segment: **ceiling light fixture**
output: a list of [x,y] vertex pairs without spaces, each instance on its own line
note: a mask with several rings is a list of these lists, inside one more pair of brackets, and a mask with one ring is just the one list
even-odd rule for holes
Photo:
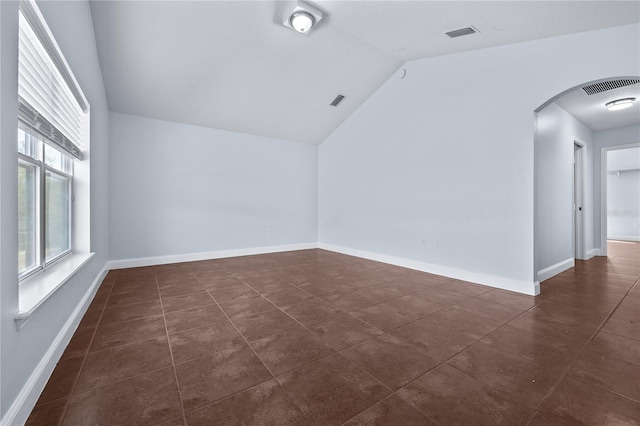
[[294,7],[288,10],[283,19],[283,25],[296,31],[302,34],[306,34],[319,23],[323,16],[322,12],[314,7],[302,2],[296,2]]
[[315,22],[313,16],[307,12],[300,11],[293,14],[290,19],[291,26],[297,31],[301,33],[305,33],[309,31],[313,26]]
[[636,99],[637,98],[623,98],[625,99],[620,99],[609,102],[605,104],[608,110],[613,111],[625,109],[631,107]]

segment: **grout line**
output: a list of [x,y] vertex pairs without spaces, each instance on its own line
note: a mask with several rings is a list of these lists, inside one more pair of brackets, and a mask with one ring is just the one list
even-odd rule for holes
[[[225,316],[229,322],[234,328],[238,334],[242,338],[246,345],[254,354],[257,358],[262,364],[272,377],[272,380],[275,380],[286,395],[286,391],[283,387],[281,383],[277,380],[275,375],[258,354],[250,344],[243,334],[240,332],[229,316],[222,308],[214,297],[207,291],[207,292],[214,301],[220,310]],[[220,399],[208,402],[208,403],[194,409],[198,409],[216,402],[220,400],[232,396],[227,394],[225,397]],[[265,382],[265,381],[249,386],[238,391],[237,393],[241,392]],[[186,424],[186,414],[183,409],[185,417],[185,426]],[[195,278],[200,282],[199,278]],[[295,401],[292,401],[296,406]]]
[[576,361],[580,357],[587,347],[604,327],[607,322],[613,315],[635,286],[635,283],[626,293],[618,303],[596,329],[586,342],[573,358],[548,391],[539,403],[534,411],[529,415],[524,424],[527,425],[531,423],[535,415],[549,398],[557,389],[561,383],[566,377]]
[[[342,349],[338,349],[326,342],[319,336],[295,318],[278,306],[275,307],[301,326],[321,340],[328,346],[333,348],[339,354],[352,363],[342,352],[352,347],[366,342],[383,335],[388,334],[392,337],[398,338],[388,333],[392,331],[414,322],[418,321],[436,313],[450,308],[458,304],[485,293],[482,293],[475,296],[470,297],[451,306],[446,306],[439,310],[428,314],[409,323],[403,324],[391,330],[387,331],[382,330],[358,318],[352,316],[352,317],[381,331],[382,333],[368,338]],[[393,395],[396,395],[396,392],[419,378],[445,363],[450,359],[458,355],[461,351],[439,364],[431,368],[424,373],[404,385],[395,391],[370,373],[364,369],[359,369],[364,373],[375,380],[377,382],[390,391],[390,394],[381,400],[377,401],[370,406],[365,407],[362,411],[357,413],[352,417],[356,417],[360,414],[368,409]],[[298,366],[289,371],[297,370],[319,362],[328,357],[336,354],[334,353],[320,358],[303,365]],[[415,350],[427,356],[429,355],[426,353],[412,343],[408,342],[403,339],[397,338],[407,344]],[[325,304],[334,308],[334,306],[319,297],[312,294],[307,291],[307,293],[311,294],[314,298],[319,300]],[[261,293],[248,283],[241,279],[245,284],[262,295]],[[432,420],[429,416],[415,407],[413,407],[423,415],[429,419]],[[349,313],[343,311],[339,308],[337,308],[340,312],[349,315]],[[389,300],[392,300],[407,295],[405,294]],[[282,278],[282,280],[292,285],[288,280]],[[384,301],[376,304],[380,304],[386,302]],[[469,348],[467,346],[463,351]],[[295,284],[294,287],[299,288]],[[412,295],[415,293],[410,293],[408,294]],[[524,314],[527,310],[520,315]],[[307,290],[301,289],[299,289],[305,291]]]
[[183,422],[185,426],[187,425],[186,415],[182,398],[182,393],[180,387],[180,383],[178,379],[175,361],[174,357],[167,325],[166,317],[160,291],[159,283],[157,277],[157,273],[154,273],[159,298],[161,306],[163,322],[164,322],[165,334],[167,340],[167,344],[169,348],[171,363],[173,369],[176,386],[182,417]]
[[[83,358],[77,375],[73,383],[63,410],[59,418],[60,424],[62,424],[67,414],[69,407],[74,396],[81,375],[92,344],[98,329],[101,320],[111,295],[119,274],[116,270],[116,277],[114,280],[108,295],[101,310],[99,319],[94,329],[86,351],[82,356]],[[105,281],[104,278],[95,294],[100,290]],[[91,307],[92,300],[87,310]],[[77,330],[77,328],[72,337],[72,340]],[[84,314],[80,321],[81,322],[84,318]]]

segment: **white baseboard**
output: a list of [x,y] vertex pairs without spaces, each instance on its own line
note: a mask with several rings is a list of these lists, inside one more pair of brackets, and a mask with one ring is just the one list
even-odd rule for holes
[[575,258],[570,258],[557,263],[551,266],[538,271],[538,281],[541,282],[546,280],[575,266]]
[[240,249],[222,250],[207,252],[173,255],[126,259],[111,260],[108,264],[109,269],[117,269],[149,266],[196,261],[208,260],[232,257],[274,253],[309,249],[313,249],[318,247],[317,243],[304,243],[284,245]]
[[349,255],[399,266],[434,274],[484,285],[530,295],[537,295],[541,292],[539,282],[531,282],[515,280],[502,277],[468,271],[455,268],[386,255],[324,243],[318,243],[318,248]]
[[602,251],[601,249],[595,248],[594,249],[588,250],[587,253],[587,259],[584,260],[588,260],[596,256],[603,256]]
[[105,265],[86,292],[34,370],[3,418],[0,424],[4,426],[25,424],[32,410],[45,387],[59,360],[77,328],[83,316],[92,300],[100,284],[108,272],[107,265]]
[[609,235],[607,240],[627,241],[639,242],[640,240],[640,236],[634,235]]

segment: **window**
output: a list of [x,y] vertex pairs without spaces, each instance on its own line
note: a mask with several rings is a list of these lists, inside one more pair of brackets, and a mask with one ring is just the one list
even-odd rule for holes
[[73,173],[73,162],[70,156],[50,146],[43,140],[32,134],[28,130],[18,129],[18,201],[19,223],[19,273],[21,277],[27,276],[58,259],[71,251],[71,212]]
[[18,243],[19,279],[23,279],[45,269],[74,250],[72,235],[74,228],[74,164],[82,161],[82,148],[88,137],[88,104],[34,1],[20,1],[19,31],[18,112]]

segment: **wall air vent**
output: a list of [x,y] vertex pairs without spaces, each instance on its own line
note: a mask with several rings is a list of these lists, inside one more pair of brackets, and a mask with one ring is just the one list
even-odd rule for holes
[[343,95],[338,95],[331,103],[330,105],[335,107],[336,106],[337,106],[344,100],[345,96]]
[[471,27],[468,27],[464,28],[451,31],[446,33],[450,38],[454,38],[472,34],[478,32],[478,31]]
[[627,86],[640,83],[640,79],[620,79],[616,80],[607,81],[596,83],[582,87],[582,88],[587,95],[591,95]]

